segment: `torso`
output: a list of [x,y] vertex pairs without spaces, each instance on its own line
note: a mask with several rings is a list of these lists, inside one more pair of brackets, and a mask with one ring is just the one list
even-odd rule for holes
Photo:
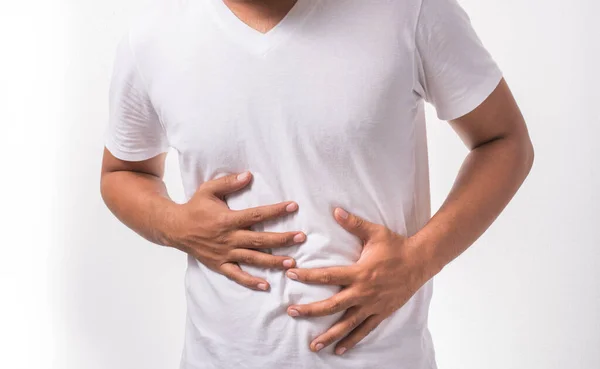
[[[295,257],[300,268],[352,264],[361,252],[361,243],[336,223],[331,212],[338,205],[406,236],[415,233],[429,218],[429,189],[422,100],[412,91],[416,75],[414,63],[414,32],[418,1],[300,0],[281,22],[264,34],[243,23],[219,0],[179,1],[142,19],[131,35],[141,73],[145,76],[152,102],[167,132],[169,143],[178,153],[186,196],[190,197],[201,183],[224,174],[250,170],[254,179],[249,189],[227,199],[232,210],[292,200],[300,204],[297,214],[261,225],[254,230],[282,231],[301,230],[308,234],[304,245],[273,249],[273,253]],[[354,348],[341,357],[333,354],[333,344],[317,354],[310,351],[307,344],[340,318],[340,314],[319,318],[296,319],[285,314],[290,303],[305,303],[325,299],[340,289],[334,286],[307,285],[288,279],[281,270],[267,270],[241,265],[244,270],[268,280],[272,289],[265,293],[245,289],[188,256],[186,287],[188,306],[185,349],[181,368],[278,368],[283,365],[295,368],[342,367],[352,369],[377,368],[435,369],[427,319],[432,284],[428,283],[403,307],[397,311]]]

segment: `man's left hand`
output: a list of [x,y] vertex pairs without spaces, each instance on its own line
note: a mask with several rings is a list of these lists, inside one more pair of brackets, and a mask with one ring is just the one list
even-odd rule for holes
[[286,274],[290,278],[306,283],[334,285],[344,286],[341,291],[328,299],[308,304],[289,306],[287,311],[290,316],[311,317],[325,316],[346,310],[340,320],[310,343],[310,349],[316,352],[337,340],[343,338],[336,346],[335,353],[340,355],[353,347],[364,338],[384,320],[401,307],[433,276],[422,249],[418,247],[412,239],[403,236],[382,225],[372,223],[360,217],[337,208],[334,213],[335,220],[345,229],[360,238],[364,244],[360,259],[353,265],[306,269],[300,268],[289,269]]

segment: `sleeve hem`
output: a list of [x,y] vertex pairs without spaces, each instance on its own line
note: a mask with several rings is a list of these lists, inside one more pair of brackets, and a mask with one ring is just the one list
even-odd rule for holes
[[150,148],[134,152],[127,151],[123,150],[111,139],[107,139],[104,143],[106,148],[112,155],[118,159],[125,161],[130,161],[134,162],[146,160],[154,157],[160,154],[168,152],[168,147]]
[[438,109],[437,115],[438,119],[445,121],[453,120],[463,116],[471,112],[487,99],[492,92],[496,89],[503,77],[503,73],[500,69],[496,69],[494,73],[488,77],[476,87],[469,89],[468,94],[464,99],[451,103],[446,107]]

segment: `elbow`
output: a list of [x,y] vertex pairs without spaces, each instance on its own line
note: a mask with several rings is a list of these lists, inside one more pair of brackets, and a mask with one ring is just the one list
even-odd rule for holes
[[535,152],[533,144],[529,136],[528,132],[525,130],[520,133],[507,135],[501,138],[501,142],[503,143],[506,156],[511,162],[510,166],[513,168],[513,172],[524,180],[528,176],[532,169],[535,157]]
[[104,203],[106,204],[106,188],[105,184],[104,175],[101,175],[99,187],[100,196]]
[[529,136],[530,135],[525,134],[519,142],[519,146],[517,152],[520,152],[519,158],[519,162],[524,174],[524,178],[528,176],[533,166],[535,157],[535,152],[533,144]]
[[528,136],[525,145],[525,156],[524,160],[526,169],[526,171],[528,174],[531,170],[533,166],[535,156],[535,152],[533,144],[530,138]]
[[99,190],[101,198],[105,204],[105,205],[109,206],[109,189],[108,178],[107,173],[103,171],[101,174],[100,179]]

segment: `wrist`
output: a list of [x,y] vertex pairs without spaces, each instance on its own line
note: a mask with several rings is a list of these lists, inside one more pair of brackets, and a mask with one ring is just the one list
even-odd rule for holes
[[164,246],[178,248],[181,243],[180,241],[184,210],[182,205],[174,202],[167,198],[163,198],[157,206],[161,208],[156,213],[161,215],[156,217],[153,226],[155,233],[154,237],[159,244]]
[[443,269],[446,264],[440,259],[438,251],[436,253],[435,243],[420,236],[419,233],[407,238],[407,243],[412,250],[413,255],[421,270],[423,277],[426,281],[430,279],[439,273]]

